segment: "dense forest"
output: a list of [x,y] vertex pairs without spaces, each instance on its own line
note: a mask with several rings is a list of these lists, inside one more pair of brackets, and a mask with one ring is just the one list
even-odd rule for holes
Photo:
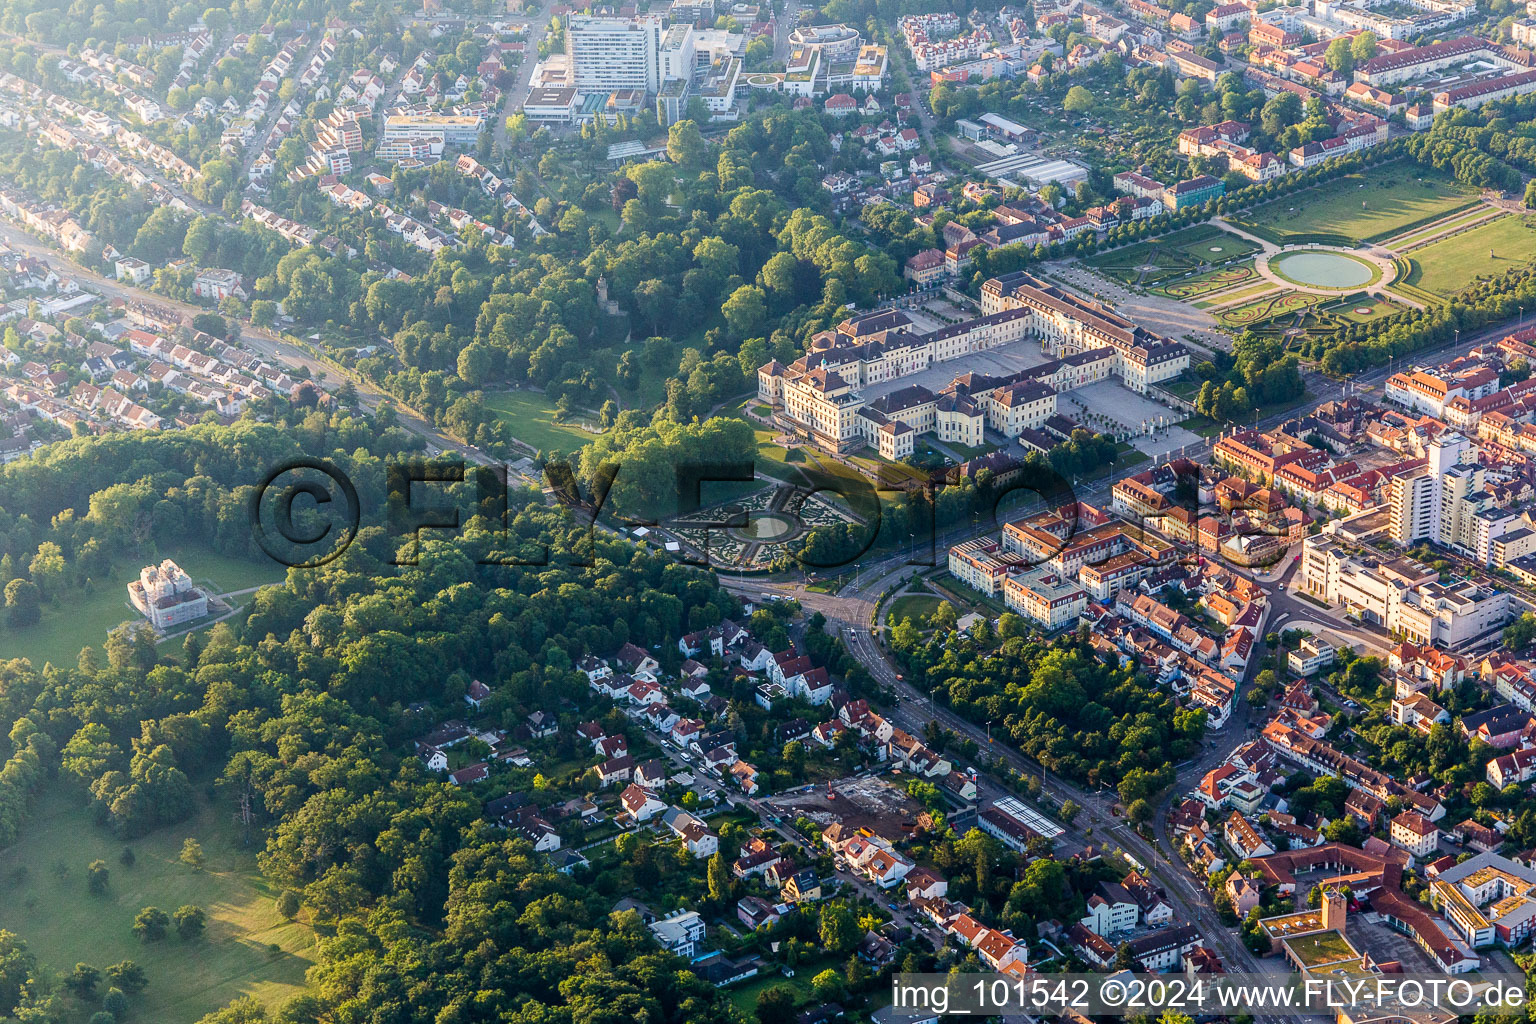
[[[511,500],[512,541],[549,545],[551,565],[529,570],[476,565],[496,539],[485,520],[472,520],[460,539],[424,538],[419,565],[395,569],[382,527],[373,526],[338,560],[259,593],[241,625],[222,624],[170,656],[126,633],[82,654],[77,665],[40,668],[19,661],[0,667],[0,716],[9,728],[7,759],[0,771],[0,844],[25,827],[29,798],[49,775],[93,807],[103,827],[128,838],[186,815],[197,787],[249,794],[266,841],[261,868],[330,931],[311,991],[273,1020],[709,1021],[731,1019],[715,993],[654,948],[633,914],[609,916],[608,908],[633,885],[630,866],[575,880],[555,874],[527,845],[481,823],[479,800],[431,775],[407,754],[412,704],[448,709],[460,704],[464,673],[498,680],[508,722],[532,708],[585,696],[574,660],[627,642],[668,639],[740,609],[705,573],[599,536],[588,566],[573,565],[572,547],[587,541],[561,512],[526,490]],[[39,522],[71,519],[70,508],[103,519],[120,496],[129,525],[143,516],[206,515],[240,499],[235,483],[295,444],[273,427],[241,427],[75,441],[3,471],[8,543],[24,555]],[[0,1014],[36,1021],[63,1020],[67,996],[36,979],[0,989]],[[260,1009],[244,1005],[220,1020],[262,1020]],[[204,482],[176,491],[158,476]],[[357,463],[377,457],[360,445]],[[390,448],[387,430],[374,447]]]
[[1174,782],[1174,765],[1198,751],[1205,726],[1205,711],[1175,709],[1172,697],[1129,669],[1103,665],[1081,639],[1072,636],[1048,644],[1030,635],[1023,620],[1010,613],[1002,615],[996,630],[937,632],[928,636],[907,619],[891,631],[891,642],[917,690],[935,690],[938,698],[972,721],[992,724],[993,733],[1009,737],[1016,747],[1051,770],[1088,786],[1115,786],[1124,802],[1140,804]]

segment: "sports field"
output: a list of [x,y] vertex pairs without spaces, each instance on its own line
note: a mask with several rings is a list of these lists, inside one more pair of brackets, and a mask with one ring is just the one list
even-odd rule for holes
[[1412,269],[1407,278],[1408,284],[1440,296],[1448,298],[1472,285],[1480,278],[1495,277],[1536,262],[1536,217],[1512,215],[1481,224],[1461,233],[1414,250],[1411,254]]
[[1354,174],[1280,198],[1249,211],[1232,222],[1281,245],[1309,235],[1334,235],[1357,242],[1386,238],[1433,218],[1444,216],[1477,203],[1476,191],[1417,163],[1402,161],[1372,169],[1368,174]]
[[1207,295],[1256,279],[1257,274],[1251,261],[1222,268],[1172,283],[1151,288],[1152,293],[1180,300],[1187,300]]
[[[17,933],[40,960],[56,972],[68,973],[78,961],[102,968],[130,958],[145,970],[149,987],[132,1000],[132,1021],[191,1022],[240,996],[252,996],[271,1006],[299,994],[316,953],[316,937],[309,927],[284,920],[276,911],[276,895],[260,877],[254,860],[262,842],[242,848],[230,806],[205,807],[197,817],[124,844],[98,825],[77,799],[56,786],[43,792],[19,841],[0,853],[0,927]],[[159,942],[142,942],[130,932],[134,917],[144,906],[156,906],[170,914],[186,903],[203,906],[208,918],[204,937],[185,942],[173,934]],[[107,863],[110,874],[107,893],[99,898],[89,893],[85,868],[97,858]],[[195,837],[204,849],[205,867],[200,872],[178,862],[182,842]],[[132,868],[119,862],[125,845],[135,852]],[[85,1022],[95,1006],[72,1018]]]
[[1215,313],[1216,320],[1226,327],[1237,329],[1248,327],[1302,311],[1328,300],[1328,296],[1292,291],[1281,291],[1238,306],[1225,309]]

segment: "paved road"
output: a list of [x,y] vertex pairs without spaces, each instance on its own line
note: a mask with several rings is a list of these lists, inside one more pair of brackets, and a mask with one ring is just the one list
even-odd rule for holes
[[526,36],[527,44],[523,59],[518,68],[515,80],[507,89],[501,114],[493,128],[493,137],[496,148],[503,151],[506,143],[506,122],[518,109],[526,99],[533,69],[538,61],[537,53],[539,44],[547,32],[552,16],[552,2],[545,6],[530,21]]
[[[251,142],[243,151],[237,187],[243,190],[249,185],[248,173],[257,156],[264,151],[274,129],[281,110],[287,105],[274,93]],[[324,34],[323,30],[316,31],[303,51],[295,57],[284,80],[297,76],[305,70]]]
[[788,0],[783,14],[778,24],[775,36],[774,60],[776,64],[784,64],[789,54],[789,36],[797,26],[799,7],[797,0]]
[[[897,694],[897,703],[885,711],[895,724],[919,737],[930,721],[971,740],[1018,771],[1041,774],[1045,793],[1058,803],[1069,797],[1084,809],[1066,838],[1117,845],[1141,862],[1167,893],[1179,920],[1196,924],[1232,970],[1265,970],[1267,965],[1251,956],[1231,929],[1221,924],[1202,885],[1175,856],[1164,806],[1154,820],[1155,842],[1148,842],[1112,813],[1105,796],[1054,776],[1006,745],[991,742],[987,729],[962,718],[906,683],[886,656],[875,634],[874,608],[879,595],[929,567],[909,565],[909,552],[901,551],[864,566],[835,594],[824,594],[795,583],[774,583],[721,576],[722,585],[754,601],[767,592],[791,596],[827,617],[827,630],[841,636],[851,652],[881,685]],[[1211,734],[1201,755],[1179,768],[1170,798],[1181,798],[1198,778],[1250,737],[1250,710],[1240,692],[1227,725]],[[1507,332],[1503,326],[1419,355],[1449,357]],[[991,528],[968,526],[945,532],[933,542],[938,554],[960,540],[986,532]],[[1331,399],[1338,382],[1310,373],[1307,384],[1319,403]],[[1266,589],[1283,595],[1285,582],[1297,571],[1294,563],[1265,579]],[[1108,480],[1082,488],[1079,500],[1102,500],[1112,484]],[[1367,385],[1384,379],[1391,371],[1390,366],[1354,377],[1355,384]],[[1268,428],[1307,410],[1299,409],[1257,420],[1257,427]],[[1208,440],[1184,453],[1197,460],[1207,456],[1214,443]],[[981,800],[993,799],[1003,792],[988,779],[982,785]],[[1250,662],[1250,673],[1262,659],[1262,648]],[[1282,611],[1292,599],[1287,595],[1275,603]],[[1258,1019],[1268,1024],[1278,1019],[1263,1014]]]

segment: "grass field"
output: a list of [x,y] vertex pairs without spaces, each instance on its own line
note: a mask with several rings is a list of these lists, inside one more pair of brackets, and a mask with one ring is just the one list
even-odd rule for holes
[[1391,301],[1373,296],[1367,296],[1361,299],[1348,301],[1318,310],[1355,323],[1366,323],[1402,311],[1407,307]]
[[1219,269],[1174,283],[1157,286],[1151,289],[1153,293],[1180,300],[1187,300],[1203,296],[1256,279],[1257,273],[1252,263],[1248,262]]
[[731,1002],[750,1019],[754,1016],[758,993],[777,987],[786,987],[792,991],[798,1004],[806,1003],[812,999],[811,981],[818,973],[829,968],[842,970],[844,964],[829,955],[810,961],[801,963],[795,967],[795,977],[787,977],[776,970],[750,979],[728,989]]
[[1338,931],[1329,931],[1285,940],[1285,942],[1306,967],[1338,962],[1359,955],[1348,941]]
[[[118,859],[124,845],[96,826],[76,799],[49,789],[40,799],[21,840],[0,854],[0,927],[18,933],[46,966],[65,974],[81,960],[100,968],[129,958],[143,967],[150,983],[142,995],[133,998],[132,1020],[186,1024],[238,997],[248,995],[274,1006],[300,992],[315,955],[315,936],[308,927],[286,921],[275,911],[275,894],[257,874],[254,848],[241,849],[228,807],[205,807],[197,818],[133,841],[135,866],[125,868]],[[168,913],[185,904],[199,904],[209,916],[205,936],[187,943],[173,935],[157,943],[143,943],[131,934],[132,919],[143,906],[157,906]],[[103,898],[89,895],[84,870],[96,858],[107,862],[110,872],[109,891]],[[204,871],[194,871],[177,860],[183,842],[189,836],[201,842],[206,860]],[[76,1014],[84,1022],[90,1012]]]
[[799,451],[791,451],[775,441],[776,431],[742,415],[743,410],[749,408],[755,413],[765,416],[771,414],[771,409],[760,404],[754,396],[720,410],[723,416],[739,416],[752,427],[757,445],[756,469],[760,472],[785,482],[792,482],[799,477],[794,465],[803,461]]
[[1230,305],[1242,300],[1250,299],[1277,290],[1277,285],[1267,280],[1248,286],[1240,287],[1224,293],[1213,295],[1206,299],[1192,303],[1194,308],[1207,309],[1222,305]]
[[571,422],[558,424],[554,419],[554,403],[542,394],[529,391],[513,391],[486,394],[485,407],[506,422],[513,436],[536,449],[570,451],[589,443],[596,435],[581,428],[578,424],[585,421],[596,427],[596,413],[577,409]]
[[907,618],[912,618],[917,625],[920,618],[925,619],[939,606],[940,599],[932,596],[908,594],[895,598],[889,608],[889,621],[895,623]]
[[1238,306],[1221,310],[1215,314],[1217,321],[1226,327],[1239,329],[1251,326],[1304,310],[1327,300],[1328,296],[1288,291],[1281,291]]
[[1387,247],[1399,252],[1419,244],[1437,234],[1470,224],[1484,218],[1489,218],[1495,211],[1480,205],[1448,218],[1443,218],[1429,225],[1389,239],[1385,243]]
[[1472,229],[1414,250],[1411,255],[1413,267],[1406,279],[1407,284],[1447,298],[1473,285],[1479,278],[1494,277],[1536,262],[1536,218],[1513,215],[1487,222]]
[[99,586],[90,592],[75,588],[56,603],[45,603],[40,623],[19,629],[0,624],[0,661],[25,657],[39,667],[48,662],[61,666],[74,666],[81,648],[87,645],[101,646],[110,630],[125,622],[142,619],[127,601],[126,584],[137,577],[137,567],[169,557],[178,562],[194,581],[223,593],[285,580],[286,568],[268,559],[258,562],[224,556],[202,545],[184,544],[151,545],[120,562],[120,581]]
[[1332,234],[1359,241],[1382,239],[1403,231],[1428,218],[1445,216],[1476,203],[1475,191],[1421,165],[1399,162],[1372,169],[1368,175],[1356,174],[1280,198],[1249,211],[1234,222],[1281,245],[1305,235]]

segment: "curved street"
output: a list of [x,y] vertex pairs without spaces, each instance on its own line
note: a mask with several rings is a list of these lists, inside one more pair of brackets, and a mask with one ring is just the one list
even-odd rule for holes
[[[903,549],[862,566],[833,594],[811,589],[804,583],[720,574],[721,585],[750,601],[773,595],[796,598],[806,609],[824,614],[827,631],[842,638],[849,651],[882,687],[892,692],[895,701],[881,712],[902,729],[920,737],[930,721],[975,743],[1019,773],[1038,774],[1052,807],[1069,798],[1083,809],[1064,836],[1078,847],[1096,843],[1131,855],[1164,890],[1179,919],[1197,925],[1232,971],[1259,973],[1283,972],[1283,965],[1273,958],[1254,958],[1241,943],[1234,929],[1221,923],[1205,887],[1178,858],[1167,817],[1173,801],[1181,799],[1207,771],[1223,762],[1235,748],[1251,739],[1258,724],[1240,689],[1225,727],[1210,732],[1200,755],[1177,767],[1176,782],[1158,806],[1152,824],[1153,839],[1147,840],[1113,812],[1113,794],[1092,791],[1056,776],[1005,743],[992,742],[986,727],[963,718],[904,679],[881,646],[874,617],[881,595],[941,563],[950,545],[996,529],[966,524],[941,533],[932,541],[932,557],[919,560]],[[1276,573],[1258,575],[1273,603],[1272,629],[1292,618],[1318,618],[1320,614],[1285,591],[1298,566],[1293,560]],[[1502,327],[1453,341],[1421,356],[1458,354],[1507,332]],[[1338,383],[1315,372],[1305,374],[1312,407],[1332,398]],[[1113,482],[1107,478],[1079,490],[1079,501],[1106,503]],[[978,806],[1010,794],[994,780],[978,776]],[[1389,366],[1353,378],[1355,390],[1370,390],[1394,370]],[[1253,426],[1266,430],[1305,411],[1305,407],[1256,420]],[[1209,439],[1180,453],[1198,461],[1208,457],[1216,441]],[[1263,643],[1250,663],[1250,675],[1264,659]],[[1279,1024],[1280,1016],[1257,1014],[1262,1024]],[[1038,509],[1038,504],[1012,513],[1024,516]]]

